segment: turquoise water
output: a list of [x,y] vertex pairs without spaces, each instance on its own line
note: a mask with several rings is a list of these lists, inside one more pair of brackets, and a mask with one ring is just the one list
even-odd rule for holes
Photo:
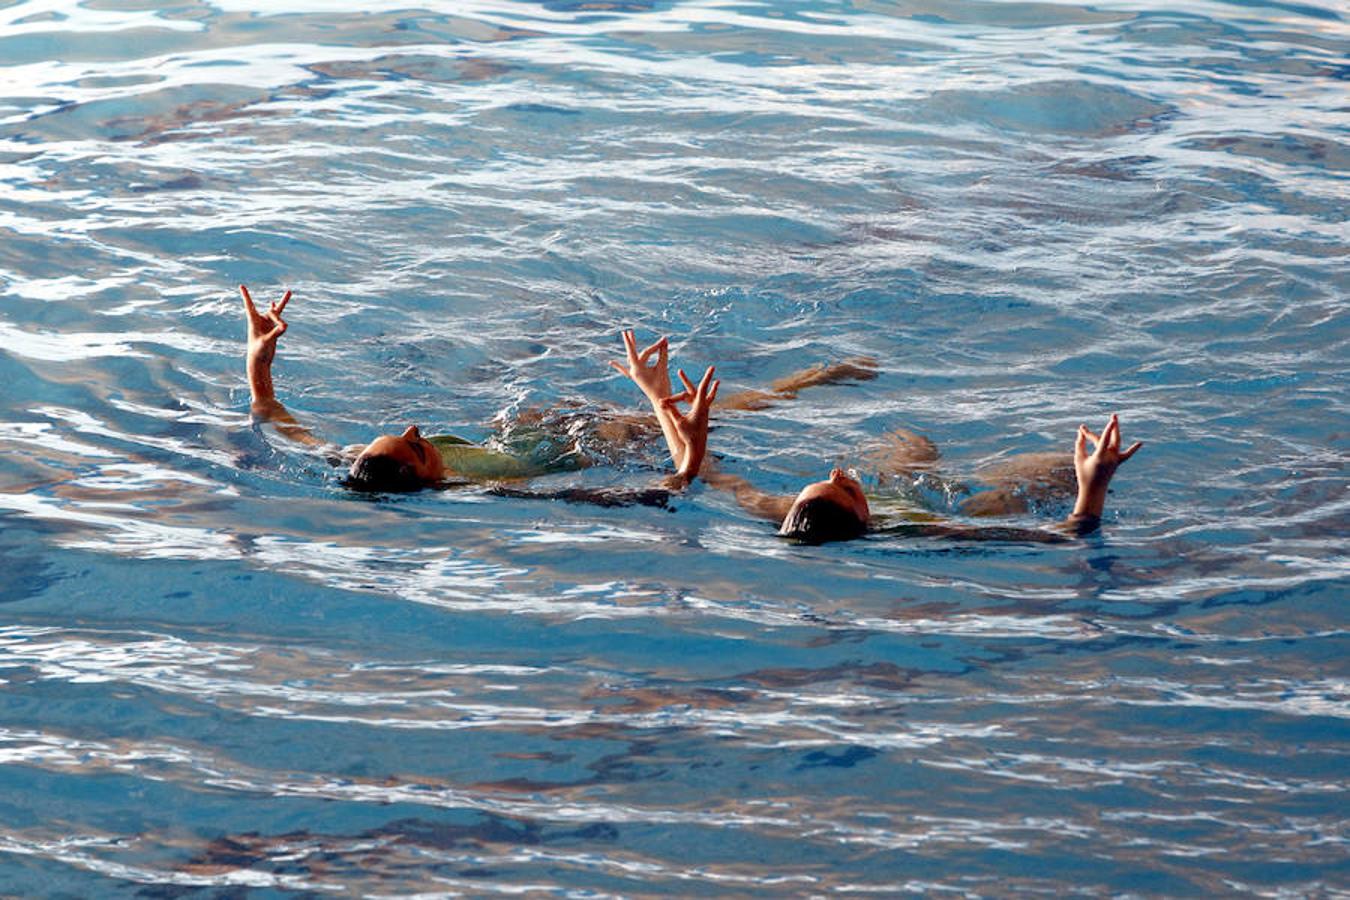
[[[41,896],[498,895],[1114,894],[1327,896],[1347,893],[1347,480],[1347,12],[1339,2],[1107,2],[1088,5],[950,0],[366,3],[346,13],[312,0],[152,3],[34,0],[0,6],[0,894]],[[608,369],[622,327],[672,335],[677,360],[694,370],[716,361],[727,391],[760,386],[806,364],[867,354],[881,362],[875,381],[819,387],[774,410],[720,415],[711,440],[724,468],[771,490],[791,491],[898,425],[930,435],[954,477],[1024,452],[1066,449],[1077,424],[1121,412],[1126,439],[1149,443],[1119,474],[1101,535],[1064,547],[886,538],[795,547],[706,487],[661,508],[603,509],[454,490],[374,502],[345,493],[326,464],[249,422],[237,282],[264,296],[295,290],[276,370],[282,400],[326,437],[347,444],[412,423],[481,440],[533,408],[638,409],[638,392]],[[658,445],[541,484],[649,486],[665,464]],[[1053,502],[1013,521],[1034,527],[1068,511]]]

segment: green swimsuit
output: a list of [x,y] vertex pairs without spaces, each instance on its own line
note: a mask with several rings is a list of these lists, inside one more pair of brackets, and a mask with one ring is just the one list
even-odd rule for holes
[[[559,457],[556,453],[538,452],[515,454],[502,452],[477,445],[452,435],[438,435],[426,439],[438,449],[448,474],[476,481],[486,481],[527,478],[560,471],[574,470],[582,464],[572,455]],[[546,451],[546,447],[540,446],[538,451]]]

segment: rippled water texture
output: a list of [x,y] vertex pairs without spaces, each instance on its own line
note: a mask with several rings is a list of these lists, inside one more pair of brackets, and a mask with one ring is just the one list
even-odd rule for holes
[[[1339,2],[1108,0],[1090,5],[962,0],[360,3],[301,0],[21,0],[0,5],[0,894],[157,897],[225,893],[678,895],[935,894],[1331,895],[1350,891],[1347,813],[1347,206],[1350,16]],[[667,508],[567,505],[461,489],[374,501],[346,493],[326,464],[249,420],[237,282],[268,296],[295,289],[276,370],[282,400],[330,440],[352,444],[411,422],[481,440],[533,409],[638,409],[638,392],[607,368],[622,327],[672,335],[677,361],[693,370],[718,362],[726,391],[757,387],[813,362],[875,356],[879,378],[816,388],[765,412],[722,412],[712,438],[724,470],[785,492],[841,463],[868,470],[863,447],[898,426],[932,437],[953,480],[1019,453],[1067,449],[1077,423],[1121,411],[1126,436],[1149,444],[1118,476],[1102,535],[1069,545],[972,544],[892,535],[814,548],[786,544],[719,492],[700,487]],[[649,486],[663,468],[661,447],[646,444],[542,485]],[[1067,512],[1053,500],[1014,520],[1035,527]],[[949,509],[934,482],[899,488]]]

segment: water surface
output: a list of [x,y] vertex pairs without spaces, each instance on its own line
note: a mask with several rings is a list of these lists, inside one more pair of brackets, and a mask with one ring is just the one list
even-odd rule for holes
[[[1330,895],[1347,891],[1346,354],[1347,22],[1340,3],[1311,2],[676,2],[368,2],[346,13],[312,0],[128,3],[23,0],[0,11],[0,718],[0,882],[14,895],[370,894],[763,895],[840,893]],[[1066,449],[1078,423],[1121,412],[1126,436],[1149,444],[1118,476],[1102,535],[1069,546],[976,545],[885,536],[816,548],[790,546],[717,492],[696,488],[668,509],[571,506],[458,490],[371,502],[345,493],[326,464],[249,420],[237,282],[264,296],[295,290],[276,370],[282,400],[330,440],[351,444],[411,422],[481,440],[534,409],[638,409],[638,392],[608,369],[622,327],[669,334],[683,366],[718,364],[727,390],[761,386],[806,364],[869,354],[881,363],[876,380],[817,388],[769,411],[720,415],[712,439],[724,469],[787,492],[901,426],[932,436],[955,479],[1019,453]],[[665,461],[647,444],[542,486],[652,484]],[[1014,521],[1035,527],[1068,511],[1052,501]]]

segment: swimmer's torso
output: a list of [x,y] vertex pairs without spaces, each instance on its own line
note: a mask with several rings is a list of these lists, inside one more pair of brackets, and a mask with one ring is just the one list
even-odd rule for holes
[[488,481],[525,478],[577,468],[577,463],[545,455],[508,453],[477,445],[452,435],[438,435],[426,439],[436,447],[442,458],[447,476],[458,477],[476,481]]

